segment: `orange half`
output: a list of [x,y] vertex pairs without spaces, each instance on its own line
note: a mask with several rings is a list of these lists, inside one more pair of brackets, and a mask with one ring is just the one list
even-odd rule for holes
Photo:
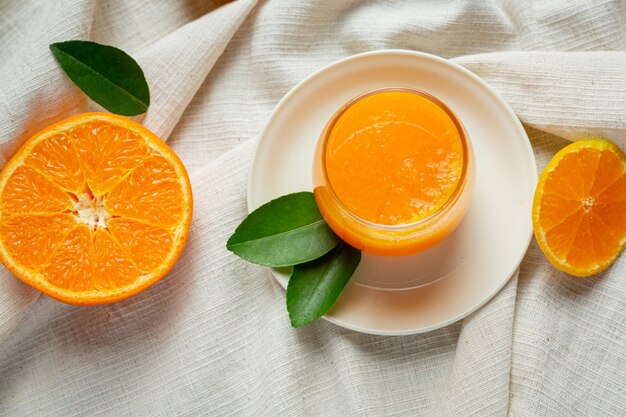
[[533,207],[533,227],[536,238],[547,259],[557,268],[575,276],[588,276],[604,270],[616,260],[626,245],[626,155],[613,143],[605,140],[591,139],[576,142],[564,148],[554,156],[541,175],[535,193]]
[[106,113],[85,113],[52,125],[30,138],[0,172],[0,260],[17,277],[48,295],[63,302],[80,305],[100,304],[121,300],[136,294],[162,278],[175,264],[184,248],[192,216],[192,194],[188,175],[181,161],[165,143],[143,126],[125,117]]

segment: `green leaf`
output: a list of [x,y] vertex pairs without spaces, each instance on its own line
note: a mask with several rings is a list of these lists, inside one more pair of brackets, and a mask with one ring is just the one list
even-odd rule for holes
[[331,308],[338,298],[356,269],[361,259],[361,252],[343,242],[332,251],[320,258],[307,263],[295,266],[292,273],[288,284],[286,296],[288,313],[293,327],[299,327],[309,324],[323,315]]
[[260,207],[248,215],[227,242],[227,249],[244,259],[254,263],[276,267],[289,266],[310,261],[327,253],[339,244],[339,239],[326,224],[317,206],[312,192],[300,192],[283,196]]
[[52,54],[69,77],[82,91],[94,101],[113,113],[129,116],[140,114],[146,111],[150,103],[149,89],[142,70],[133,58],[121,50],[114,47],[88,41],[73,40],[54,44],[49,45]]

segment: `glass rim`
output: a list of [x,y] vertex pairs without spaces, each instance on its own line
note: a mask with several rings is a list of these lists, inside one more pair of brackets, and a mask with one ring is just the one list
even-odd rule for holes
[[[468,174],[468,166],[470,161],[468,137],[462,124],[452,110],[436,97],[428,93],[418,89],[406,87],[386,87],[370,90],[351,99],[335,112],[325,127],[323,133],[323,138],[321,160],[323,177],[332,197],[341,209],[356,221],[369,227],[382,230],[393,231],[412,229],[428,223],[451,209],[464,190]],[[334,190],[327,173],[326,158],[327,147],[330,134],[340,117],[351,107],[358,102],[372,95],[390,91],[399,91],[412,93],[423,97],[431,101],[444,111],[452,121],[456,128],[462,145],[463,153],[463,163],[460,177],[454,190],[444,204],[428,216],[414,222],[393,225],[373,222],[362,218],[346,207]]]

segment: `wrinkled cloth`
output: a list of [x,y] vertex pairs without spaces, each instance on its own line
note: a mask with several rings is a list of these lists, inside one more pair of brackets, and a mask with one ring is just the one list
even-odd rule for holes
[[82,111],[97,109],[63,74],[47,48],[50,43],[71,39],[88,39],[120,47],[135,57],[144,70],[151,90],[152,105],[138,120],[163,138],[178,153],[190,172],[195,200],[194,217],[187,246],[181,260],[166,278],[136,297],[106,306],[74,307],[51,300],[0,268],[0,416],[157,415],[344,416],[626,416],[626,254],[605,272],[587,279],[573,279],[551,267],[533,241],[516,276],[483,308],[460,322],[429,333],[402,337],[384,337],[355,333],[322,320],[297,331],[289,326],[283,291],[267,269],[244,262],[225,250],[225,241],[246,214],[246,185],[254,143],[276,102],[300,80],[333,61],[356,53],[385,48],[420,50],[449,58],[482,77],[503,96],[526,126],[540,171],[555,152],[570,141],[592,136],[607,137],[626,149],[626,5],[622,0],[492,1],[300,1],[272,0],[264,2],[87,0],[4,0],[0,2],[0,160],[3,165],[30,135],[51,123]]

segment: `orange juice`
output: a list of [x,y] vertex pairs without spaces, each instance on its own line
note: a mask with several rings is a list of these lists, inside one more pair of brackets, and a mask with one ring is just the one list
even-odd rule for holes
[[349,102],[334,115],[323,131],[317,148],[314,166],[314,192],[318,206],[329,226],[344,240],[358,249],[381,255],[405,255],[425,249],[443,240],[458,226],[467,211],[472,193],[474,177],[473,157],[470,142],[460,122],[446,106],[434,97],[416,90],[402,89],[383,89],[364,94]]

